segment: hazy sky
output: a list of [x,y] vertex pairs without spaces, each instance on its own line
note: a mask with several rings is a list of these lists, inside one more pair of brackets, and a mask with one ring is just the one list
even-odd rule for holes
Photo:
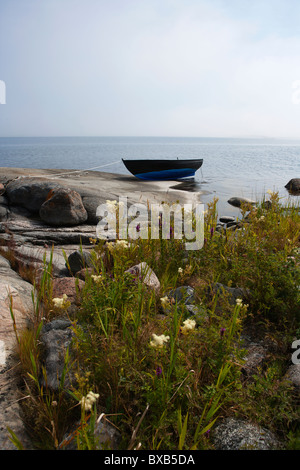
[[300,0],[0,0],[0,80],[6,84],[6,104],[0,104],[0,136],[169,136],[236,137],[256,136],[300,138]]

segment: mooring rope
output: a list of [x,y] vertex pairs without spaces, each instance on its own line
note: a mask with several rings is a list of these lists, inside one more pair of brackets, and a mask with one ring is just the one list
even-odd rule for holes
[[49,174],[33,175],[26,175],[17,177],[16,179],[21,178],[40,177],[46,177],[49,179],[54,178],[58,176],[67,175],[80,172],[91,171],[99,168],[103,168],[107,166],[113,165],[122,161],[120,160],[118,160],[118,161],[94,167],[85,169],[74,170],[67,172],[54,174],[50,175]]

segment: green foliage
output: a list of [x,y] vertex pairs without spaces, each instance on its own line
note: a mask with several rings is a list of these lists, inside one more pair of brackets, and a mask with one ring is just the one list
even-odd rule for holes
[[[72,348],[76,351],[77,385],[68,391],[63,378],[57,396],[40,386],[40,375],[46,373],[40,366],[38,340],[41,329],[41,302],[48,313],[51,308],[51,265],[46,264],[36,303],[36,323],[29,337],[16,331],[12,305],[11,313],[20,348],[22,365],[26,376],[28,393],[32,396],[32,412],[39,416],[37,431],[41,440],[45,428],[47,437],[40,446],[58,448],[66,428],[61,422],[72,422],[74,411],[76,418],[80,415],[80,424],[76,432],[77,448],[83,450],[96,448],[95,431],[97,413],[111,414],[111,423],[121,431],[123,449],[131,449],[138,445],[141,449],[213,449],[210,434],[219,418],[230,411],[272,428],[285,440],[289,432],[290,448],[297,446],[297,434],[294,429],[296,416],[291,385],[283,379],[286,365],[282,360],[258,372],[248,382],[242,375],[243,358],[246,353],[241,342],[242,327],[249,322],[267,334],[280,337],[282,343],[299,331],[300,269],[299,252],[300,217],[298,208],[280,206],[277,195],[271,194],[271,209],[266,210],[263,204],[250,210],[242,208],[241,228],[221,233],[217,231],[217,200],[209,204],[205,220],[205,244],[202,250],[186,253],[182,239],[135,240],[114,246],[100,241],[93,252],[94,275],[87,272],[85,286],[81,293],[81,302],[71,320],[74,337]],[[197,313],[193,316],[181,303],[171,302],[165,310],[160,298],[166,291],[183,285],[191,285],[195,288]],[[145,285],[142,278],[127,272],[128,268],[142,261],[146,262],[154,271],[161,282],[160,294]],[[226,293],[215,293],[213,286],[216,281],[232,287],[238,286],[250,291],[248,306],[241,302],[233,305]],[[90,390],[96,391],[99,398],[90,414],[83,412],[80,403]],[[196,324],[186,331],[183,322],[191,318]],[[65,359],[66,372],[71,359],[67,352]]]

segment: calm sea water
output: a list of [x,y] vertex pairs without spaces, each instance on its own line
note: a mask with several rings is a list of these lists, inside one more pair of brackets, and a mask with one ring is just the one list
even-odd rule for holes
[[[98,171],[129,175],[121,160],[123,158],[137,159],[142,158],[156,159],[161,158],[204,158],[203,167],[196,173],[194,180],[187,185],[182,184],[178,187],[192,191],[204,192],[202,199],[206,203],[215,196],[219,198],[218,209],[220,213],[235,213],[235,209],[226,202],[231,196],[239,196],[257,199],[261,199],[268,189],[275,191],[285,200],[289,199],[293,202],[299,202],[299,196],[290,197],[284,186],[291,178],[300,177],[300,141],[284,141],[269,139],[184,138],[152,137],[58,137],[28,138],[0,138],[0,167],[13,167],[47,169],[89,169],[101,166]],[[103,166],[112,163],[113,165]]]

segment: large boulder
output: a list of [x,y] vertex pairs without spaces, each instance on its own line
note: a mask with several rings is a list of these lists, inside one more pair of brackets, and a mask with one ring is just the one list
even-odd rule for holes
[[81,224],[87,221],[88,216],[83,204],[80,194],[73,190],[66,188],[59,188],[53,190],[49,193],[46,201],[42,205],[39,212],[41,219],[49,225],[58,226],[72,226]]
[[42,178],[19,178],[21,179],[14,180],[8,183],[6,187],[6,195],[11,205],[19,206],[23,207],[27,209],[32,213],[38,213],[42,204],[43,204],[47,197],[50,191],[55,188],[59,188],[58,184],[46,179]]
[[285,188],[292,193],[299,194],[300,194],[300,178],[292,178],[285,186]]

